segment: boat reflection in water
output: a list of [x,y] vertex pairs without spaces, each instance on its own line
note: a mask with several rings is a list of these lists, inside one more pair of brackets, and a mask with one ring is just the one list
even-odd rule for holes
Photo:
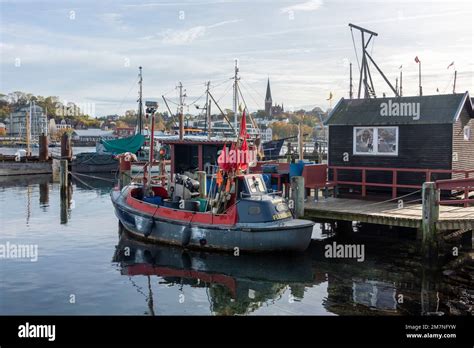
[[304,291],[305,284],[310,284],[314,281],[311,263],[311,259],[307,253],[270,255],[266,254],[242,254],[238,256],[226,253],[196,251],[160,244],[146,244],[133,239],[129,236],[127,231],[122,229],[120,235],[120,239],[113,257],[113,262],[119,263],[122,275],[133,276],[148,276],[149,293],[147,300],[150,314],[154,315],[152,287],[150,277],[159,276],[166,284],[173,285],[177,284],[190,286],[194,288],[203,287],[207,288],[211,311],[216,314],[225,315],[248,314],[257,309],[266,301],[278,298],[290,287],[292,293],[298,294]]

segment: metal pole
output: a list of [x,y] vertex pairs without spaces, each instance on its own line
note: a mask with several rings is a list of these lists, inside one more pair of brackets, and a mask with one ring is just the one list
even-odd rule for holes
[[352,63],[350,63],[350,79],[349,94],[349,98],[352,99],[353,99],[353,86],[352,69]]
[[455,69],[454,75],[454,79],[453,90],[453,94],[457,93],[455,92],[456,86],[457,72]]
[[142,68],[140,65],[139,70],[139,96],[138,103],[139,101],[138,112],[138,133],[141,134],[142,134],[143,126],[143,117],[142,119],[143,113],[142,93]]
[[156,110],[155,109],[152,113],[151,118],[151,131],[150,140],[149,161],[148,182],[149,187],[148,187],[151,192],[152,181],[151,180],[152,173],[152,169],[154,158],[154,139],[155,119],[155,114]]
[[399,96],[401,97],[403,96],[402,83],[402,69],[400,72],[400,85]]
[[421,61],[419,61],[419,95],[422,96],[422,91],[421,76]]

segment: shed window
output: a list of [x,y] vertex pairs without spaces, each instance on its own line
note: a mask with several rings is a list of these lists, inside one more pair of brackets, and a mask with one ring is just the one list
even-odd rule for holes
[[353,142],[353,154],[358,155],[377,155],[398,156],[398,127],[354,127]]

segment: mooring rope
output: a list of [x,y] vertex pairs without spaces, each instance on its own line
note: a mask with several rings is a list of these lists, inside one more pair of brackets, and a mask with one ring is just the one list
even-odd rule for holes
[[73,172],[69,172],[73,175],[78,175],[86,177],[88,177],[105,181],[114,183],[117,181],[109,179],[101,177],[90,175],[81,173]]

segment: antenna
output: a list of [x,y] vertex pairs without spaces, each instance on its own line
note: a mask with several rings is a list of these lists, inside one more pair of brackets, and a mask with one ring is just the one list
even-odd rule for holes
[[240,78],[238,76],[239,69],[238,66],[238,61],[239,60],[235,59],[234,80],[234,92],[233,101],[234,121],[234,131],[237,136],[238,128],[238,82]]
[[[399,95],[395,88],[392,85],[384,74],[367,51],[368,46],[373,37],[378,36],[378,34],[374,32],[359,26],[349,23],[351,30],[355,29],[361,31],[362,49],[362,60],[360,68],[360,73],[358,91],[358,98],[361,99],[361,90],[364,85],[364,98],[376,98],[376,95],[370,71],[369,60],[374,66],[397,97]],[[366,35],[368,35],[368,39],[366,41]],[[353,41],[355,39],[352,37]]]

